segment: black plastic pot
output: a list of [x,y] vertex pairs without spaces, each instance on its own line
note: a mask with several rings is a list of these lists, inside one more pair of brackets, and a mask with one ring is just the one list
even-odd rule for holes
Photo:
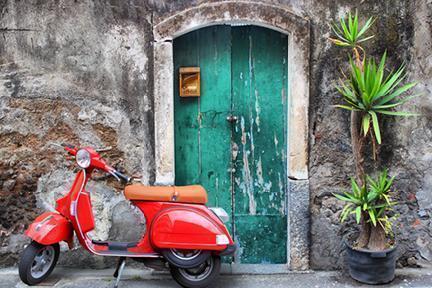
[[383,284],[391,282],[394,278],[395,274],[396,260],[396,247],[376,252],[363,249],[358,250],[351,247],[348,242],[345,242],[347,249],[347,260],[349,268],[349,273],[352,278],[360,282],[368,284]]

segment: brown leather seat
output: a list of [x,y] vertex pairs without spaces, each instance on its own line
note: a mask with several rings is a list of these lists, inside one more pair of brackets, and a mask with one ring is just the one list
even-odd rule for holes
[[207,203],[207,194],[205,190],[202,186],[198,185],[182,186],[146,186],[139,184],[133,184],[125,187],[124,195],[127,199],[132,200],[153,201],[170,202],[193,203],[203,204]]

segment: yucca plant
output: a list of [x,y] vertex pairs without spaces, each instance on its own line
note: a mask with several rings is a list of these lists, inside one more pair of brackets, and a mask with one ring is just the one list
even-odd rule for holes
[[386,73],[385,69],[386,59],[386,53],[384,53],[378,66],[374,59],[370,58],[362,67],[357,66],[354,61],[350,60],[350,73],[349,77],[341,82],[336,88],[343,97],[345,104],[334,106],[352,111],[360,112],[361,120],[361,129],[363,136],[367,136],[372,123],[374,135],[377,142],[381,145],[382,139],[379,124],[379,114],[383,115],[400,116],[412,116],[417,114],[408,112],[396,111],[392,109],[419,95],[409,95],[405,93],[415,86],[416,82],[400,85],[400,83],[407,77],[404,64],[394,71]]
[[386,236],[391,230],[391,222],[388,217],[388,213],[394,204],[389,198],[390,188],[394,178],[387,178],[387,172],[382,172],[376,180],[366,175],[364,168],[365,145],[371,140],[374,161],[377,153],[376,143],[381,144],[383,141],[380,127],[382,116],[408,116],[416,114],[408,112],[394,110],[417,95],[410,95],[409,90],[416,86],[415,82],[404,84],[407,77],[405,66],[403,65],[394,70],[386,69],[387,53],[384,53],[379,62],[375,62],[374,57],[366,57],[366,53],[362,45],[375,36],[367,34],[375,21],[374,17],[369,17],[364,24],[360,25],[357,11],[355,14],[350,13],[332,26],[335,37],[329,40],[337,46],[350,48],[353,54],[349,59],[349,71],[343,75],[343,79],[339,83],[336,88],[342,97],[343,103],[339,103],[336,107],[351,111],[350,126],[352,147],[356,171],[356,178],[351,180],[352,191],[335,196],[339,199],[348,202],[341,214],[341,220],[346,220],[348,216],[355,215],[356,222],[360,225],[360,233],[356,242],[358,247],[380,250],[385,248]]
[[392,208],[397,202],[391,200],[391,186],[395,177],[388,177],[387,170],[383,170],[376,179],[369,176],[366,177],[366,183],[361,185],[353,178],[351,180],[351,191],[344,192],[343,194],[333,194],[338,199],[347,202],[342,211],[340,218],[342,223],[351,215],[355,215],[355,219],[358,225],[362,222],[362,217],[366,225],[370,226],[371,231],[371,235],[365,242],[361,240],[361,234],[357,242],[358,248],[368,248],[372,250],[381,250],[385,248],[385,235],[392,234],[392,221],[388,214],[393,210]]

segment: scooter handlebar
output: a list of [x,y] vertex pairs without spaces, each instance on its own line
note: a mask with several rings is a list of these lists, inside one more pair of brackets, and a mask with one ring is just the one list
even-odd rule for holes
[[[131,182],[132,178],[126,175],[119,172],[118,171],[102,162],[102,166],[100,166],[94,167],[99,169],[104,170],[112,175],[120,181],[127,183]],[[65,143],[60,144],[70,155],[75,156],[77,152],[77,147],[73,145]],[[103,148],[95,149],[96,152],[103,152],[108,151],[112,149],[112,147],[107,147]]]
[[[69,154],[74,155],[78,149],[78,147],[74,146],[75,145],[65,143],[61,143],[60,146],[62,146]],[[108,146],[110,147],[106,147],[94,149],[94,151],[98,153],[105,152],[112,150],[112,147]],[[58,144],[57,144],[55,145],[60,145]]]

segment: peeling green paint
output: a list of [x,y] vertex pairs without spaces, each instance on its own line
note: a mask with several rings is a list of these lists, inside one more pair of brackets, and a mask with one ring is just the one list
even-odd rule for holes
[[[209,204],[223,207],[232,217],[230,228],[241,247],[235,260],[244,263],[287,263],[286,168],[286,109],[285,92],[287,84],[287,36],[265,28],[251,26],[233,27],[224,25],[204,28],[187,34],[174,41],[175,77],[175,151],[176,185],[199,183],[206,188],[209,194]],[[201,98],[180,98],[178,94],[178,67],[201,66]],[[226,119],[230,115],[238,116],[238,122],[230,123]]]

